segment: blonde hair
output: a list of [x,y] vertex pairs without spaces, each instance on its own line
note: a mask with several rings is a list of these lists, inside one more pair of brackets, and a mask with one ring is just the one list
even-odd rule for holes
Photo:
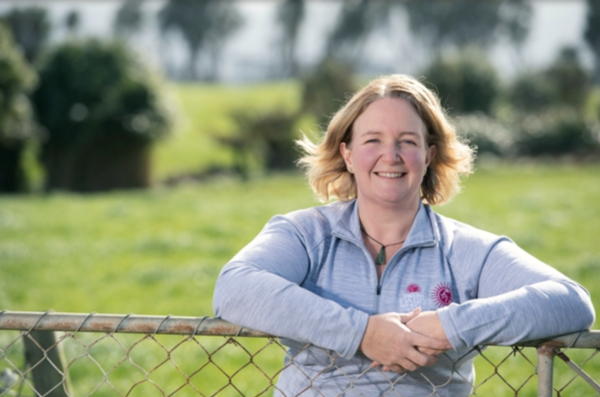
[[356,197],[356,182],[353,175],[347,171],[345,163],[340,151],[341,142],[351,143],[354,122],[371,103],[386,97],[405,99],[413,105],[426,127],[426,141],[428,146],[435,145],[436,151],[421,185],[421,199],[427,204],[436,205],[447,203],[460,189],[460,177],[471,173],[474,156],[473,149],[458,139],[454,128],[450,123],[437,96],[416,79],[406,75],[389,75],[374,80],[351,97],[337,112],[333,117],[322,140],[316,144],[305,136],[297,142],[306,153],[297,163],[305,169],[310,185],[319,198],[324,202],[334,199],[346,201]]

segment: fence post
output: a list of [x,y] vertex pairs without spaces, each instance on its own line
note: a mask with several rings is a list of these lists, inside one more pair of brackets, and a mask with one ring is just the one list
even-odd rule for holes
[[68,397],[68,376],[64,369],[63,358],[56,337],[55,332],[49,331],[30,331],[28,335],[23,336],[25,348],[25,359],[31,369],[36,395],[42,395],[48,397]]
[[553,367],[554,357],[556,350],[552,346],[542,345],[537,348],[537,364],[538,386],[538,397],[552,397],[553,393]]

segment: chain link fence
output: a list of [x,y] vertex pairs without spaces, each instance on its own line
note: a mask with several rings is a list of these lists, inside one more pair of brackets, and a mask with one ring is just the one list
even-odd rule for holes
[[[153,316],[24,312],[1,311],[0,316],[0,396],[100,397],[111,396],[270,396],[277,391],[277,379],[283,370],[301,370],[291,356],[284,363],[286,349],[276,337],[234,325],[218,319],[167,316],[163,317]],[[548,341],[505,347],[491,346],[473,349],[477,378],[471,385],[471,396],[600,396],[600,387],[597,382],[600,377],[600,331],[590,331],[565,336]],[[364,377],[382,376],[389,381],[390,387],[382,395],[399,396],[393,385],[402,381],[402,377],[373,368],[360,375]],[[446,396],[445,384],[436,384],[422,377],[432,387],[427,396]],[[362,395],[353,387],[361,379],[348,379],[347,395]],[[298,395],[327,395],[311,386]],[[331,366],[338,370],[334,353],[327,352]],[[310,385],[323,372],[308,377]]]

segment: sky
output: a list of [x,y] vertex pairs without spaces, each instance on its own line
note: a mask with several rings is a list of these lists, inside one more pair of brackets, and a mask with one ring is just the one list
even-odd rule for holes
[[[573,45],[582,48],[584,62],[591,64],[591,58],[581,38],[585,15],[585,2],[581,0],[538,0],[532,2],[534,9],[532,27],[520,58],[516,57],[515,52],[510,46],[500,44],[491,51],[491,56],[501,74],[509,76],[525,68],[538,68],[550,62],[564,45]],[[261,80],[276,64],[277,28],[274,24],[274,0],[241,0],[239,9],[247,18],[242,29],[234,34],[224,50],[220,76],[223,81],[231,82]],[[422,53],[411,39],[400,14],[392,32],[379,32],[372,36],[365,47],[363,68],[378,73],[415,73],[424,64]],[[113,16],[121,1],[115,0],[76,1],[58,0],[35,1],[23,0],[0,0],[0,13],[14,6],[41,5],[49,10],[54,26],[52,41],[60,41],[65,35],[64,20],[67,13],[75,9],[80,13],[82,25],[81,36],[107,36],[111,34]],[[176,33],[161,37],[154,17],[164,2],[163,0],[145,0],[149,17],[145,32],[133,41],[135,47],[153,62],[179,69],[187,58],[187,49]],[[298,52],[299,58],[309,64],[318,59],[323,50],[325,32],[331,27],[340,4],[336,1],[309,1],[305,21],[301,28]],[[159,59],[168,59],[159,63]],[[393,42],[390,35],[395,37]]]

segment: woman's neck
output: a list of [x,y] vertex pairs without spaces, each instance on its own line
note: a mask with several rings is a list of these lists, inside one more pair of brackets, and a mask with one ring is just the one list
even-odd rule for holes
[[384,244],[391,244],[406,239],[411,228],[419,208],[419,202],[417,201],[413,204],[401,207],[395,206],[377,206],[362,202],[359,198],[357,201],[359,217],[362,227],[366,233]]

